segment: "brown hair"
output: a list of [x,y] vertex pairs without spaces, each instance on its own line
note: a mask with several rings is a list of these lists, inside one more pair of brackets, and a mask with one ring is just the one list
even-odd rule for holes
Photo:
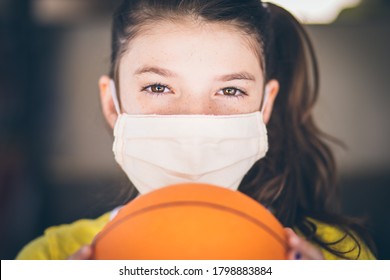
[[[266,82],[272,79],[279,80],[280,89],[274,105],[272,116],[267,126],[269,138],[269,150],[266,157],[254,164],[241,183],[239,190],[255,199],[272,210],[276,216],[284,226],[293,227],[305,235],[307,239],[321,246],[332,253],[344,258],[347,252],[339,252],[332,246],[341,241],[347,236],[353,238],[360,251],[360,246],[355,233],[373,247],[366,235],[364,229],[352,220],[343,217],[335,211],[336,171],[334,156],[325,141],[334,139],[320,131],[313,120],[312,110],[318,96],[318,72],[316,59],[310,39],[302,26],[290,13],[275,5],[255,0],[132,0],[122,2],[114,15],[112,34],[112,48],[110,76],[119,84],[117,71],[121,56],[126,50],[130,42],[141,30],[145,25],[160,20],[172,20],[188,17],[208,22],[220,22],[234,25],[257,40]],[[339,227],[347,234],[337,242],[327,243],[316,235],[316,225],[308,217]]]

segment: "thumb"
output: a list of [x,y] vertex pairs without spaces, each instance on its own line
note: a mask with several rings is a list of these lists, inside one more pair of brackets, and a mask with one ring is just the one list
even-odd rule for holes
[[86,260],[91,259],[92,255],[92,247],[87,245],[80,248],[77,252],[72,255],[68,257],[68,260]]

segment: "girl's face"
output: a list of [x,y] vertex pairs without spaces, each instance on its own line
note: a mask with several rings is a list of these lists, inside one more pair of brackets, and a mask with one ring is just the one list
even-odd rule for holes
[[[251,113],[260,110],[264,87],[263,73],[260,60],[255,51],[256,41],[252,38],[242,33],[234,27],[225,24],[211,23],[197,23],[192,21],[170,22],[159,21],[145,28],[131,41],[127,51],[121,58],[119,69],[119,88],[122,112],[129,114],[206,114],[221,115]],[[107,111],[112,112],[112,101],[109,94],[107,85],[108,77],[101,77],[100,86],[104,112],[109,123],[113,126],[115,117],[107,115]],[[276,81],[270,81],[271,88],[265,111],[271,112],[273,101],[277,93],[278,85]]]
[[132,40],[128,50],[122,58],[119,69],[120,91],[122,110],[129,114],[212,114],[219,115],[249,113],[259,110],[263,91],[263,74],[258,57],[251,46],[249,37],[243,35],[233,28],[220,24],[203,24],[187,22],[177,23],[160,22],[142,31],[139,36]]

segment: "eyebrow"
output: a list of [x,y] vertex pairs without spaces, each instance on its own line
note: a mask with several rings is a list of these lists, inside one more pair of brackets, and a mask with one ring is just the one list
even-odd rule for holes
[[245,72],[241,72],[224,75],[218,77],[217,80],[227,82],[225,81],[240,80],[244,80],[255,81],[255,76],[249,73],[244,71]]
[[[177,77],[178,75],[170,70],[158,67],[150,66],[142,66],[136,70],[134,74],[138,76],[144,74],[148,73],[152,73],[165,77]],[[251,73],[245,71],[234,73],[222,75],[217,77],[216,80],[224,82],[236,80],[245,80],[254,81],[256,80],[254,76]]]
[[177,77],[178,75],[170,70],[158,67],[148,66],[142,66],[135,71],[135,75],[141,75],[147,73],[153,73],[161,76],[168,77]]

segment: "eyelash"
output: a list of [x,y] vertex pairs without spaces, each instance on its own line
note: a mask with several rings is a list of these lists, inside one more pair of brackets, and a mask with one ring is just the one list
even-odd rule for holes
[[[166,94],[167,93],[161,92],[153,92],[147,89],[154,86],[158,86],[163,87],[171,91],[171,88],[167,85],[160,83],[157,82],[157,83],[150,84],[141,88],[141,91],[153,95],[158,96]],[[218,92],[222,90],[231,89],[235,90],[241,93],[240,95],[229,95],[219,94],[221,95],[230,98],[242,98],[247,95],[246,91],[245,91],[242,89],[235,87],[226,87],[219,90],[218,91]]]
[[232,89],[237,91],[241,94],[239,95],[228,95],[220,94],[223,96],[230,98],[242,98],[247,95],[246,91],[245,91],[242,89],[235,87],[226,87],[221,89],[217,92],[228,89]]
[[153,92],[147,89],[154,86],[158,86],[166,88],[171,91],[171,88],[167,85],[160,83],[157,82],[157,83],[150,84],[141,88],[141,91],[144,92],[145,92],[149,94],[158,96],[161,95],[165,94],[167,93],[161,92],[162,93],[157,92]]

